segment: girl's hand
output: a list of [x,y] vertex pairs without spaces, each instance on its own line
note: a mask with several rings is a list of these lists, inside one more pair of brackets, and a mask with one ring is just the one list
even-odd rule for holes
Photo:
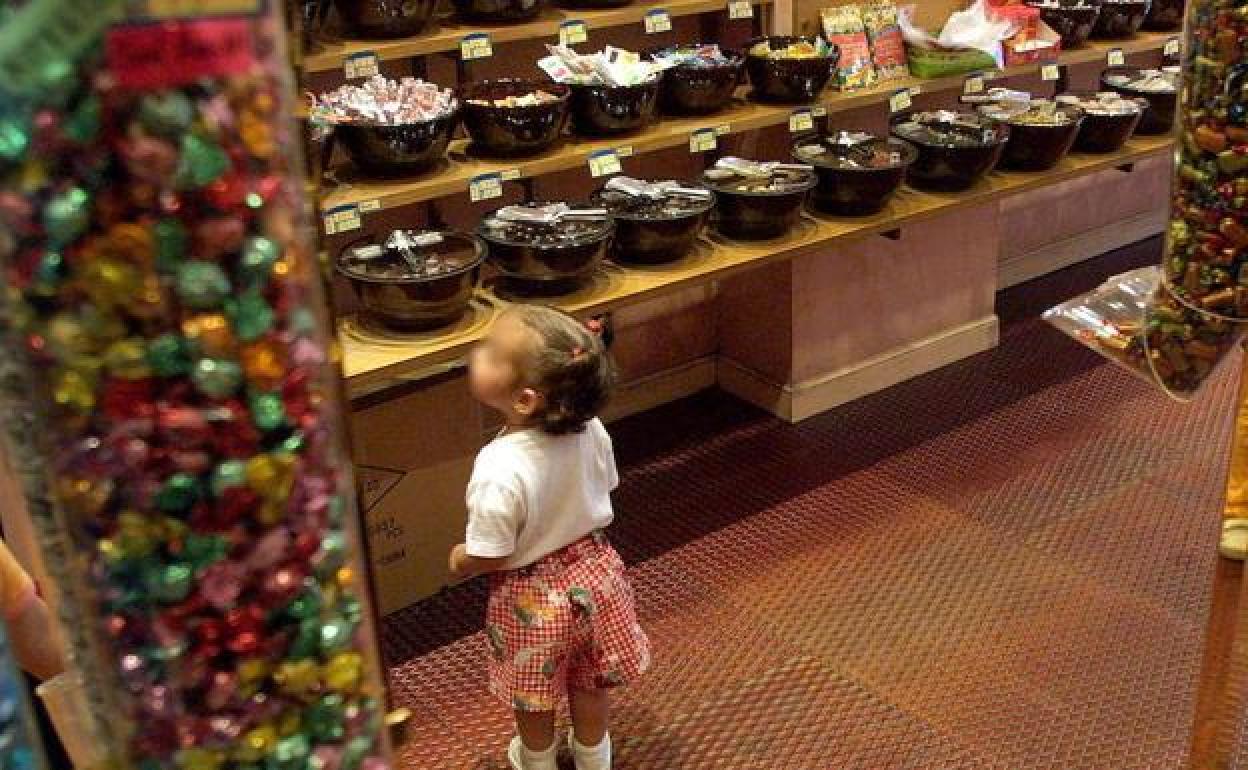
[[448,568],[453,582],[459,582],[483,574],[500,570],[507,557],[497,558],[484,558],[467,555],[465,543],[460,543],[453,547],[448,557]]
[[452,548],[448,557],[448,568],[452,581],[457,582],[470,577],[463,572],[465,566],[464,562],[467,557],[465,544],[461,543],[456,545]]

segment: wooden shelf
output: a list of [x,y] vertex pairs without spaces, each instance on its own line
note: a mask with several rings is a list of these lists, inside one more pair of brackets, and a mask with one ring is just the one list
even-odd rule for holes
[[[601,312],[715,280],[763,264],[826,249],[831,243],[884,233],[912,223],[1078,177],[1120,167],[1171,151],[1171,137],[1135,138],[1120,152],[1107,155],[1072,155],[1051,171],[1036,173],[994,172],[969,191],[949,194],[929,193],[903,187],[882,214],[859,219],[806,217],[790,236],[774,240],[746,243],[707,238],[695,254],[670,266],[638,268],[605,265],[594,284],[575,294],[557,298],[554,303],[567,311],[582,314]],[[344,371],[351,397],[358,397],[459,365],[472,344],[481,339],[494,313],[507,303],[482,288],[470,318],[452,330],[399,339],[357,334],[349,319],[343,326]]]
[[[507,178],[530,178],[587,165],[590,154],[606,149],[629,148],[634,155],[687,145],[692,131],[710,127],[732,135],[787,123],[792,112],[802,106],[768,106],[745,101],[746,87],[732,108],[710,117],[661,119],[648,129],[633,135],[602,140],[567,137],[560,146],[543,155],[531,158],[501,160],[474,158],[468,152],[468,139],[453,141],[446,163],[417,179],[384,181],[354,177],[349,166],[336,169],[340,185],[326,193],[321,200],[322,211],[354,205],[364,212],[392,208],[458,194],[467,195],[472,178],[496,172]],[[893,93],[905,87],[930,92],[962,89],[965,76],[925,79],[909,77],[867,89],[842,93],[828,90],[818,104],[830,113],[886,103]],[[1143,33],[1124,41],[1099,41],[1062,54],[1061,63],[1069,66],[1105,60],[1111,48],[1121,48],[1125,54],[1160,51],[1173,34]],[[1026,65],[1002,70],[998,77],[1010,77],[1037,73],[1039,65]]]
[[[621,8],[598,10],[545,8],[537,20],[525,23],[485,26],[464,24],[453,17],[441,19],[433,30],[416,36],[394,40],[345,40],[325,43],[321,49],[305,54],[302,68],[308,72],[322,72],[343,68],[346,59],[355,54],[371,51],[379,60],[399,59],[444,52],[458,52],[461,40],[468,34],[487,32],[494,44],[544,38],[557,42],[561,23],[571,20],[585,21],[592,39],[593,31],[632,24],[642,24],[646,13],[657,8],[666,9],[672,18],[721,11],[727,13],[727,0],[670,0],[656,4],[635,0],[632,4]],[[773,0],[752,0],[755,6],[769,6]]]

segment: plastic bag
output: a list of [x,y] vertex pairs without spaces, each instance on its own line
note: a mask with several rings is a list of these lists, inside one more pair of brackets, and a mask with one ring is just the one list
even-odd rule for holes
[[1002,42],[1014,35],[1017,30],[1016,22],[1006,19],[993,19],[989,17],[983,0],[979,0],[966,10],[952,13],[937,37],[933,37],[925,30],[914,22],[914,6],[904,6],[899,15],[899,24],[906,44],[923,48],[968,49],[981,51],[992,57],[998,67],[1002,66],[1003,59]]

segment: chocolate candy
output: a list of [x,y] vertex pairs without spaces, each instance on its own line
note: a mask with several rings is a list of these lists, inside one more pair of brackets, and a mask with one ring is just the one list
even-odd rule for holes
[[[78,58],[58,63],[75,76],[54,87],[10,93],[7,80],[0,88],[0,267],[11,298],[1,309],[0,386],[8,403],[2,418],[31,509],[74,614],[65,630],[88,676],[93,738],[109,766],[193,770],[314,767],[379,770],[387,765],[379,717],[383,699],[355,533],[354,488],[340,438],[329,332],[309,309],[321,302],[319,277],[302,220],[285,71],[280,55],[280,4],[262,4],[263,16],[110,23],[107,13],[75,32],[90,38]],[[0,648],[0,767],[37,770],[14,728],[16,711]],[[183,47],[162,45],[165,35],[215,42],[187,61]],[[125,57],[129,35],[148,36],[143,63]],[[374,94],[388,85],[371,81],[362,89]],[[409,104],[383,114],[400,120]]]

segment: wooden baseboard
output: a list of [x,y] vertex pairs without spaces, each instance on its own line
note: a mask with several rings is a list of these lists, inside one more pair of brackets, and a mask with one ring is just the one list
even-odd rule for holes
[[1001,260],[998,272],[998,287],[1002,289],[1014,286],[1163,232],[1169,211],[1163,208],[1157,211],[1145,212],[1129,218],[1071,236],[1032,251]]
[[714,355],[696,359],[680,366],[620,385],[615,391],[602,419],[608,422],[649,410],[666,403],[695,394],[716,384],[716,360]]
[[788,385],[777,384],[734,361],[721,357],[718,366],[719,386],[736,396],[757,405],[790,422],[796,422],[994,347],[999,340],[998,319],[993,315],[942,332],[810,380]]

